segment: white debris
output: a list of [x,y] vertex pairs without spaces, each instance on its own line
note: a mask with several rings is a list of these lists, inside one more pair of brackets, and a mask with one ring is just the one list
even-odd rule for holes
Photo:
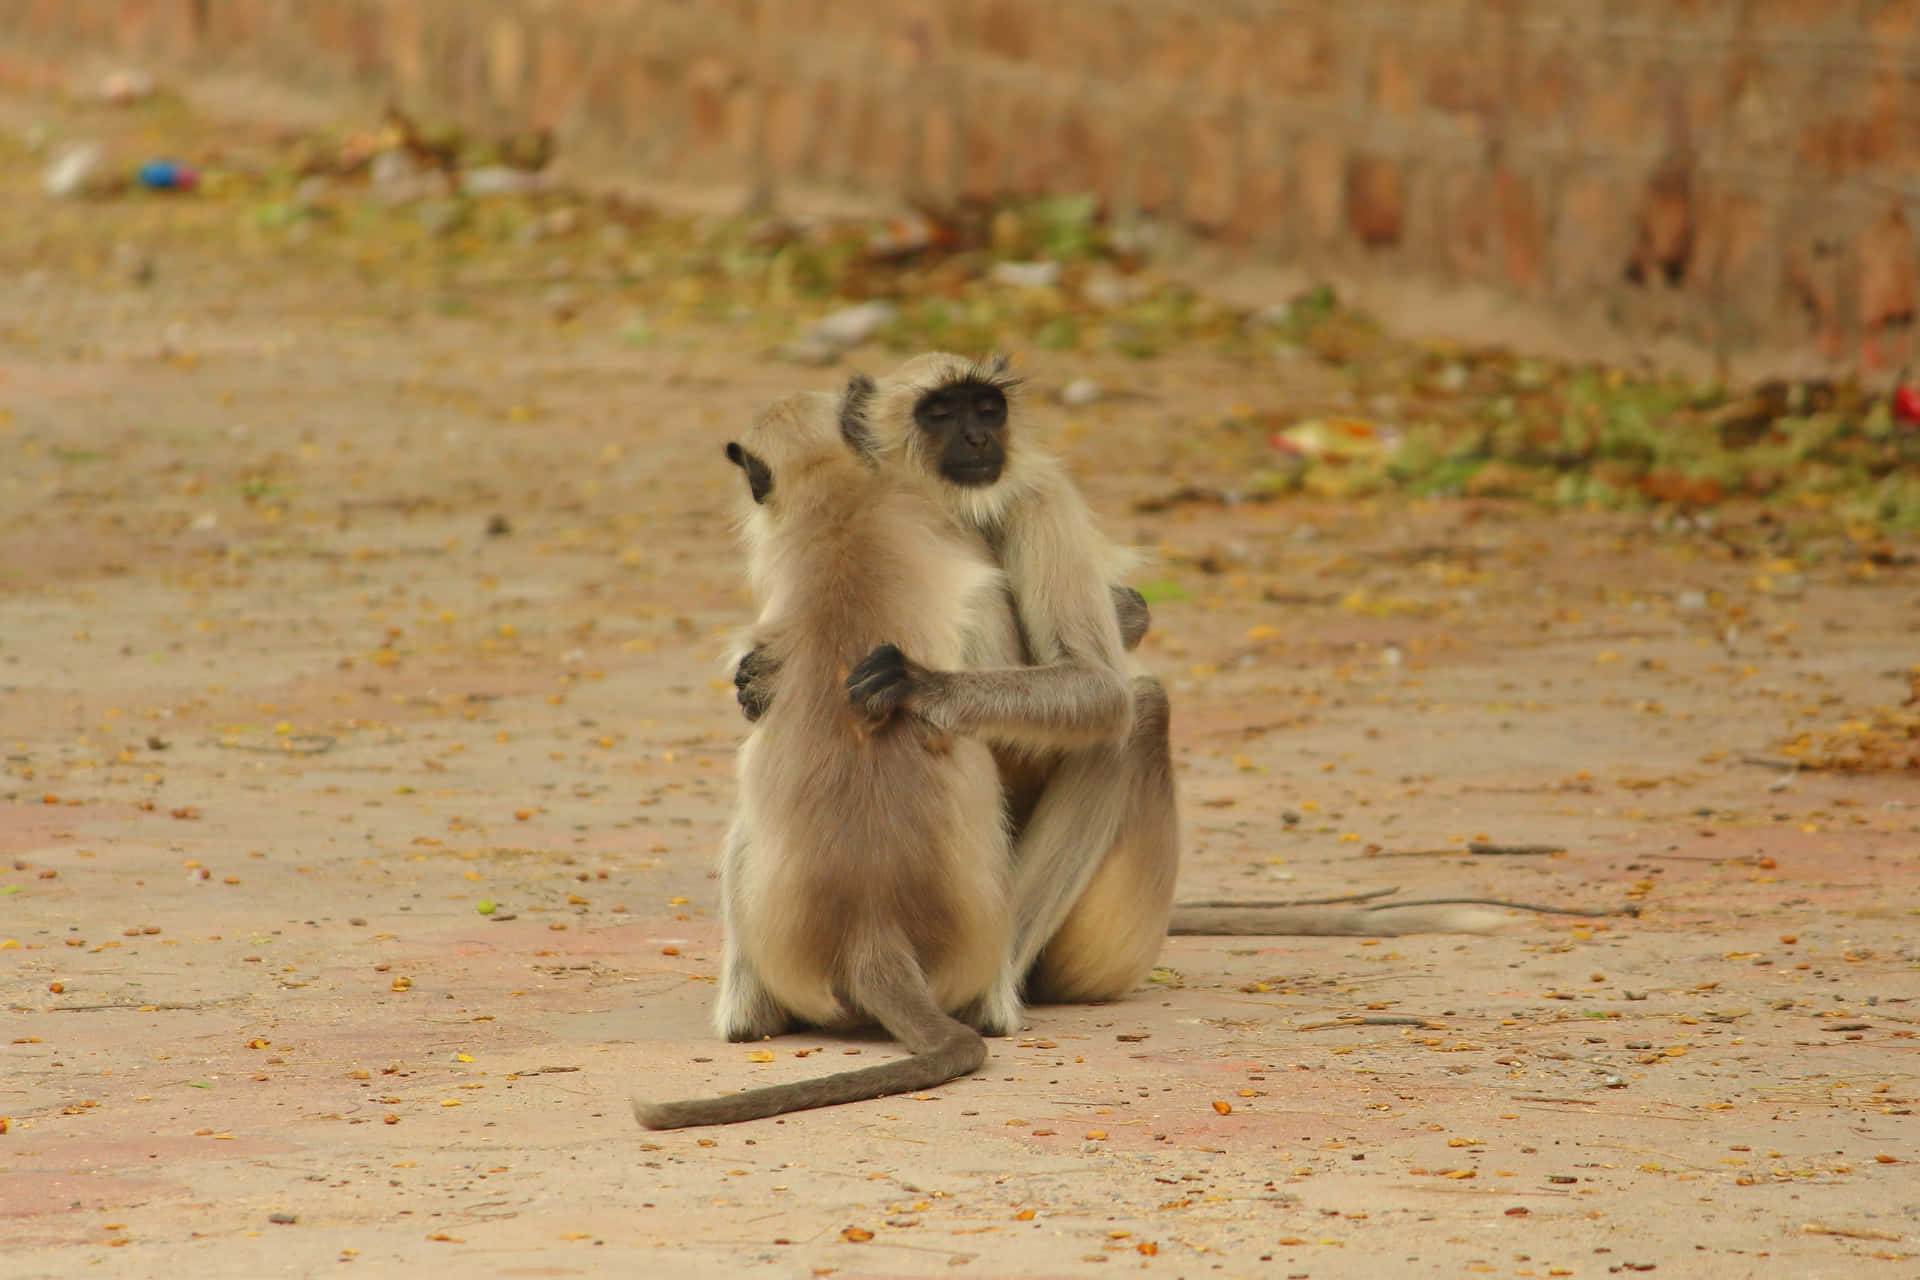
[[1132,283],[1128,278],[1110,270],[1097,270],[1087,276],[1080,286],[1081,295],[1088,304],[1111,310],[1124,306],[1135,299],[1136,291]]
[[938,229],[933,222],[921,215],[914,213],[888,223],[871,234],[868,240],[867,251],[870,256],[884,260],[909,256],[933,244]]
[[782,349],[780,355],[795,363],[824,366],[833,364],[844,351],[860,345],[898,317],[897,308],[891,303],[876,300],[841,309],[824,317],[802,336]]
[[1060,263],[1048,261],[1034,262],[1003,262],[995,264],[989,272],[989,279],[996,283],[1017,287],[1036,288],[1048,288],[1058,284],[1061,276]]
[[423,167],[411,153],[399,147],[381,152],[373,157],[369,169],[369,181],[375,198],[390,206],[407,204],[447,196],[450,184],[445,174]]
[[1102,392],[1098,384],[1091,379],[1081,378],[1071,382],[1064,387],[1060,394],[1061,402],[1070,407],[1084,407],[1092,404],[1100,399]]
[[73,198],[85,194],[105,154],[98,143],[86,142],[71,145],[58,152],[43,171],[42,183],[47,195],[57,199]]
[[419,168],[409,152],[399,149],[389,149],[380,152],[372,158],[369,168],[369,181],[377,191],[391,190],[411,181],[418,174]]
[[1251,315],[1249,319],[1252,323],[1276,328],[1288,325],[1293,320],[1294,310],[1290,302],[1282,301],[1269,304]]
[[476,197],[530,193],[538,191],[542,185],[540,175],[504,166],[484,166],[465,171],[460,178],[461,190],[469,196]]
[[858,346],[873,336],[876,332],[897,319],[897,309],[893,304],[883,301],[871,301],[834,312],[820,320],[807,336],[843,348]]

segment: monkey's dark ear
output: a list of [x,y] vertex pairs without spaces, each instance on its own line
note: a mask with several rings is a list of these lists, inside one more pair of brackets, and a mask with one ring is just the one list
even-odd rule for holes
[[992,352],[985,363],[986,371],[989,377],[997,379],[1008,373],[1011,364],[1010,357],[1004,353],[998,352]]
[[757,504],[764,504],[773,487],[773,476],[765,462],[735,442],[729,442],[726,447],[726,457],[745,472],[753,501]]
[[878,440],[874,435],[867,417],[868,410],[876,389],[873,379],[865,374],[855,373],[849,378],[843,393],[839,416],[840,427],[844,441],[864,460],[872,462],[878,450]]

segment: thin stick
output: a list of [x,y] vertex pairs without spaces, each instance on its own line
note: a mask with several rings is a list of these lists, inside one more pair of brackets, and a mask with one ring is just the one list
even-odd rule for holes
[[1900,1234],[1874,1229],[1847,1227],[1816,1223],[1806,1223],[1799,1228],[1803,1234],[1832,1236],[1851,1239],[1899,1242],[1902,1238]]
[[[197,1011],[238,1002],[237,998],[191,1002],[118,1002],[75,1005],[54,1005],[45,1007],[45,1012],[70,1013],[123,1010],[144,1012],[161,1011]],[[12,1008],[28,1012],[26,1006],[8,1006]]]
[[275,745],[267,745],[229,740],[215,740],[213,745],[220,749],[279,755],[302,756],[322,754],[332,749],[338,741],[334,736],[323,734],[301,734],[277,739]]
[[1369,1026],[1407,1026],[1440,1030],[1446,1029],[1444,1024],[1435,1019],[1411,1015],[1359,1015],[1301,1025],[1293,1029],[1297,1031],[1308,1031],[1333,1028]]
[[1546,855],[1566,852],[1566,846],[1550,844],[1499,844],[1487,842],[1470,842],[1467,846],[1469,852],[1476,855]]
[[1566,846],[1547,844],[1502,844],[1487,842],[1471,842],[1463,847],[1437,848],[1406,850],[1382,850],[1367,855],[1371,857],[1436,857],[1478,855],[1493,856],[1498,855],[1521,856],[1558,854],[1566,852]]

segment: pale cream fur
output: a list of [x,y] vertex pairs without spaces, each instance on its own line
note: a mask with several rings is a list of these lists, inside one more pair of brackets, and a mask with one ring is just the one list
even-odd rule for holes
[[850,970],[864,947],[903,945],[915,951],[937,1003],[951,1014],[983,1001],[996,1008],[995,1028],[1018,1016],[1010,973],[1009,850],[995,765],[985,743],[952,735],[905,713],[874,727],[849,704],[843,682],[850,667],[875,646],[888,641],[956,667],[979,645],[979,620],[1004,613],[1005,581],[978,541],[954,527],[920,490],[891,469],[877,469],[847,446],[839,434],[834,396],[800,395],[780,400],[761,415],[740,443],[772,468],[773,491],[744,521],[749,580],[760,611],[750,636],[779,667],[779,693],[739,754],[739,814],[723,863],[728,958],[716,1017],[722,1033],[739,1038],[774,1006],[814,1026],[840,1026],[867,1018],[846,1004]]

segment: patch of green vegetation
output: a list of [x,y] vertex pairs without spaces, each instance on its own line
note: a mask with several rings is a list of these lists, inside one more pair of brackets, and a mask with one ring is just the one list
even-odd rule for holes
[[1188,599],[1190,594],[1186,588],[1176,581],[1164,579],[1140,583],[1136,589],[1149,604]]
[[[1885,528],[1920,528],[1920,425],[1894,416],[1885,397],[1846,381],[1820,380],[1726,389],[1604,366],[1395,338],[1324,284],[1258,309],[1230,306],[1157,270],[1148,227],[1120,224],[1095,196],[1080,193],[933,209],[894,219],[673,215],[622,197],[552,187],[473,199],[460,194],[460,171],[527,152],[498,138],[471,141],[394,119],[302,138],[213,136],[179,100],[162,96],[141,108],[153,148],[179,155],[203,174],[197,192],[147,198],[122,183],[88,207],[88,219],[54,220],[35,232],[36,254],[98,272],[102,227],[142,245],[213,240],[237,254],[330,266],[372,295],[457,316],[480,313],[566,325],[598,321],[635,348],[674,341],[690,325],[720,325],[776,348],[801,336],[824,314],[865,301],[887,301],[896,311],[872,338],[890,351],[1019,349],[1115,353],[1141,361],[1197,351],[1250,366],[1276,359],[1311,362],[1335,388],[1321,400],[1253,408],[1206,428],[1194,459],[1255,494],[1338,498],[1377,494],[1511,498],[1561,508],[1709,507],[1734,499]],[[417,151],[416,178],[446,167],[449,179],[408,194],[376,188],[374,154],[404,139]],[[51,453],[63,464],[100,461],[104,454],[75,448]],[[1308,422],[1325,427],[1324,440],[1292,441],[1286,433]],[[18,144],[0,135],[0,159],[18,156]],[[255,498],[279,493],[262,479],[247,490]]]

